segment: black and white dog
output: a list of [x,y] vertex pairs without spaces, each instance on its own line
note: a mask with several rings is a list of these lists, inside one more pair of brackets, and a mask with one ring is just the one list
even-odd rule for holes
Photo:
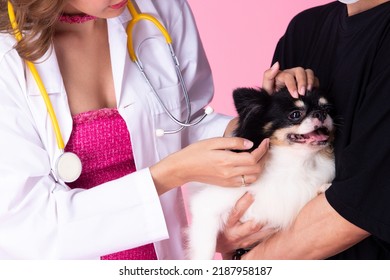
[[316,89],[297,99],[291,97],[286,88],[270,96],[266,91],[249,88],[240,88],[234,91],[233,96],[239,119],[239,123],[234,135],[254,141],[254,149],[266,138],[270,138],[270,145],[264,169],[259,179],[249,186],[236,188],[228,188],[196,183],[189,187],[190,195],[190,212],[192,219],[188,232],[188,259],[212,259],[215,253],[217,235],[223,228],[229,213],[237,201],[244,193],[249,192],[254,196],[255,200],[243,217],[242,221],[253,220],[270,228],[283,229],[290,225],[302,207],[311,199],[328,188],[334,176],[335,171],[332,145],[334,126],[331,110],[332,106],[324,96]]

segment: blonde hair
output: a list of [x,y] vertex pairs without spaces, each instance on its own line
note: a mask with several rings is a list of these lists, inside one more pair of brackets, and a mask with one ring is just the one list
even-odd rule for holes
[[[55,31],[54,26],[63,10],[66,0],[12,0],[11,2],[14,8],[16,16],[16,20],[20,30],[23,34],[23,39],[16,44],[15,48],[23,59],[34,62],[43,56],[49,48],[52,43],[52,39]],[[8,11],[8,0],[0,0],[0,32],[14,34],[9,20]]]

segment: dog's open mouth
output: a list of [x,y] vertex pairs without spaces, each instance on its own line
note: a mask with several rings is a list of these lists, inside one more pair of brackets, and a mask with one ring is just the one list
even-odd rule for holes
[[328,143],[329,135],[330,133],[328,128],[324,127],[321,127],[311,132],[304,134],[288,134],[287,137],[290,142],[303,144],[320,145],[324,145]]

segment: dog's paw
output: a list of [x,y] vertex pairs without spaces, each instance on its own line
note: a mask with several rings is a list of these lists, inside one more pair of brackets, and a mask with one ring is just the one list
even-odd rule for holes
[[324,193],[331,185],[331,183],[327,183],[322,185],[321,185],[319,189],[318,188],[317,193],[318,195]]

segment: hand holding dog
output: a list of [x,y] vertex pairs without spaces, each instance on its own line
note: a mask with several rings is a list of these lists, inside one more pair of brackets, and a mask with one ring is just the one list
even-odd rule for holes
[[248,248],[254,246],[275,232],[277,230],[269,228],[264,230],[264,226],[253,221],[242,222],[240,221],[246,211],[254,201],[253,197],[250,193],[246,193],[237,201],[228,218],[224,228],[224,231],[220,233],[218,237],[216,251],[222,254],[223,259],[231,259],[233,252],[238,248]]
[[269,144],[269,140],[265,139],[256,149],[251,152],[236,153],[231,150],[248,150],[252,148],[253,144],[251,141],[237,137],[218,137],[197,142],[169,156],[150,168],[151,174],[156,186],[157,191],[160,195],[173,188],[184,184],[193,181],[211,184],[228,187],[239,187],[243,185],[243,175],[246,184],[250,184],[257,180],[262,170]]

